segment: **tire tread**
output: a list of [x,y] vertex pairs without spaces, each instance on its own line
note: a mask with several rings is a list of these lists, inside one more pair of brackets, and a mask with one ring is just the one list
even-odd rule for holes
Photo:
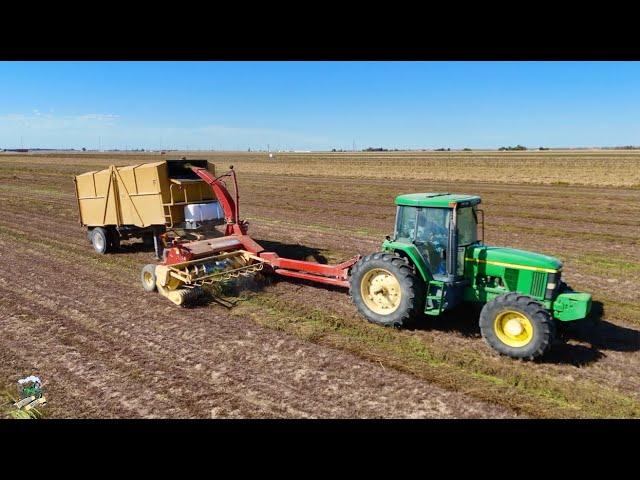
[[[514,292],[510,292],[499,296],[486,303],[481,312],[479,321],[482,335],[485,340],[491,347],[502,355],[529,360],[533,360],[541,356],[549,350],[557,334],[555,322],[550,314],[541,303],[529,296]],[[534,333],[534,338],[531,343],[523,347],[510,347],[499,340],[493,329],[496,315],[506,307],[520,311],[529,317],[534,325],[534,329],[539,329],[539,334]]]
[[[351,271],[349,294],[350,298],[364,317],[370,322],[390,326],[402,327],[411,325],[421,316],[424,299],[424,283],[417,275],[413,267],[409,264],[407,259],[388,252],[377,252],[364,257],[354,265]],[[379,264],[371,268],[386,268],[397,276],[402,289],[402,295],[408,299],[401,311],[394,315],[387,321],[375,317],[375,313],[370,311],[361,298],[359,280],[366,272],[372,263]]]

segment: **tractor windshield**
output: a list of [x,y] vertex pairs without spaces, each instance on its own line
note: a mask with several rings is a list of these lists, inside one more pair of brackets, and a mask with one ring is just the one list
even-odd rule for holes
[[431,241],[434,237],[438,237],[445,246],[448,236],[450,209],[442,208],[423,208],[408,206],[400,206],[397,213],[396,228],[396,239],[412,242],[415,240],[422,241]]
[[477,217],[476,206],[460,208],[457,213],[458,241],[458,246],[466,246],[474,243],[478,241],[477,230]]
[[397,212],[395,238],[400,241],[411,242],[413,239],[415,234],[416,212],[417,208],[406,206],[399,206]]

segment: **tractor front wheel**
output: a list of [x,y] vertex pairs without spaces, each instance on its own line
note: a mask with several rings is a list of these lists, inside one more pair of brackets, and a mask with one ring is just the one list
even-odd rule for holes
[[364,257],[352,268],[350,280],[350,294],[360,313],[371,322],[386,326],[393,326],[400,327],[410,325],[422,314],[425,300],[424,284],[407,260],[397,255],[381,252]]
[[501,354],[514,358],[532,360],[544,354],[550,347],[554,340],[556,333],[556,326],[554,320],[544,306],[529,296],[523,295],[513,292],[499,296],[488,302],[483,308],[480,315],[480,328],[483,337],[491,347]]

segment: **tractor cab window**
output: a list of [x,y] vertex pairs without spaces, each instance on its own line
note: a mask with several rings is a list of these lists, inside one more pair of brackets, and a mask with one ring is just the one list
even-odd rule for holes
[[414,243],[429,266],[433,276],[446,274],[446,262],[444,253],[448,247],[449,233],[450,209],[444,208],[420,208],[418,212],[417,221],[417,229]]
[[478,222],[477,217],[476,205],[471,207],[460,208],[457,213],[458,243],[459,246],[465,246],[478,242],[477,227]]
[[417,209],[415,207],[405,206],[398,207],[396,229],[396,239],[400,241],[404,241],[408,243],[412,242],[414,237],[415,231]]

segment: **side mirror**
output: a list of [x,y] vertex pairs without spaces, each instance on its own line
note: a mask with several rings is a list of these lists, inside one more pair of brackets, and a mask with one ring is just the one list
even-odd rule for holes
[[386,235],[385,238],[387,241],[391,241],[391,239],[390,235]]

